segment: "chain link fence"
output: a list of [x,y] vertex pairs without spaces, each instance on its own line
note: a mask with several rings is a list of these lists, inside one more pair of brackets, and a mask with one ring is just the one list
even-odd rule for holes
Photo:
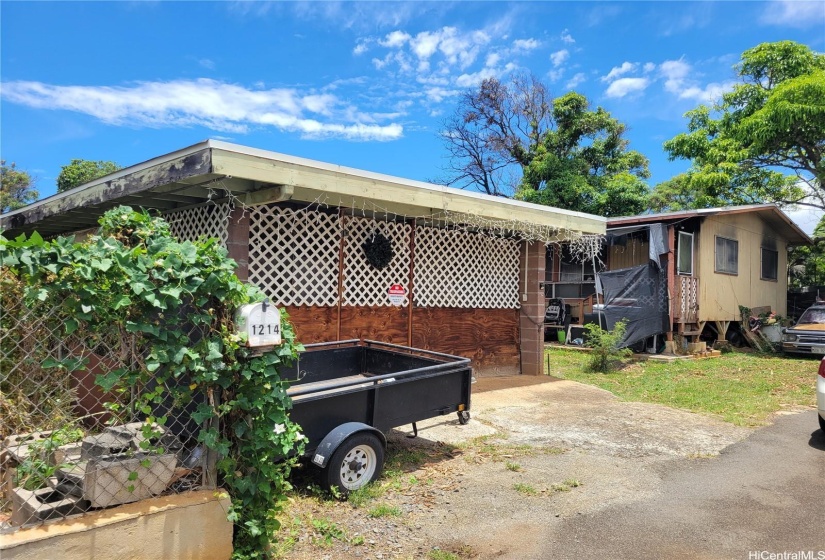
[[[134,372],[142,368],[143,350],[139,336],[113,329],[98,334],[79,328],[67,336],[57,303],[37,300],[33,305],[16,279],[0,267],[0,532],[14,531],[19,528],[160,495],[214,486],[214,455],[195,441],[200,427],[189,418],[195,403],[182,404],[169,397],[150,410],[136,405],[139,391],[152,391],[173,395],[164,388],[135,386],[104,391],[95,380],[120,367]],[[148,423],[147,415],[158,419],[158,423]]]

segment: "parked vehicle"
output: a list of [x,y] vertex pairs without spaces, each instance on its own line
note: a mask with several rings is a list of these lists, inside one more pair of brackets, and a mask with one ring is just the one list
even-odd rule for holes
[[825,432],[825,357],[820,362],[817,379],[816,389],[817,393],[817,397],[818,419],[820,428]]
[[291,369],[282,372],[283,378],[294,380],[287,392],[292,399],[291,419],[299,425],[307,439],[305,455],[318,468],[322,485],[329,489],[336,488],[343,494],[359,489],[380,475],[383,467],[386,444],[385,431],[410,423],[417,436],[417,421],[457,412],[459,423],[466,424],[469,420],[472,374],[470,359],[380,342],[350,340],[308,345]]
[[794,326],[783,330],[782,337],[782,349],[786,352],[806,354],[825,355],[825,304],[819,303],[812,306],[805,311]]

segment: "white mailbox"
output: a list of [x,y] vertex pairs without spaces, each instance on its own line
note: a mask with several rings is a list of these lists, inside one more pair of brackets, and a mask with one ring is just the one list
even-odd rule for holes
[[282,341],[281,336],[281,318],[278,309],[267,300],[259,303],[243,305],[236,313],[236,325],[240,332],[247,334],[246,346],[251,347],[258,347],[280,345]]

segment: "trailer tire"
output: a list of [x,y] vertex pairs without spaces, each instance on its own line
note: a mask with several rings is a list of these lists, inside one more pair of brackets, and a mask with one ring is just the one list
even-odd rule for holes
[[326,466],[321,471],[321,483],[329,490],[335,489],[346,497],[350,492],[360,489],[379,477],[383,469],[384,459],[384,448],[380,439],[374,434],[367,432],[358,432],[346,439],[335,451]]

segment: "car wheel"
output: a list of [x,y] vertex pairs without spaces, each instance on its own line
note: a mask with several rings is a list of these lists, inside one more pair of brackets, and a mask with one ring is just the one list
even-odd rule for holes
[[382,443],[376,435],[362,432],[353,435],[343,442],[335,451],[321,474],[322,484],[329,490],[335,489],[345,496],[351,492],[360,489],[379,477],[382,471],[384,462],[384,448]]
[[823,419],[821,415],[818,415],[819,424],[820,428],[824,433],[825,431],[825,419]]

